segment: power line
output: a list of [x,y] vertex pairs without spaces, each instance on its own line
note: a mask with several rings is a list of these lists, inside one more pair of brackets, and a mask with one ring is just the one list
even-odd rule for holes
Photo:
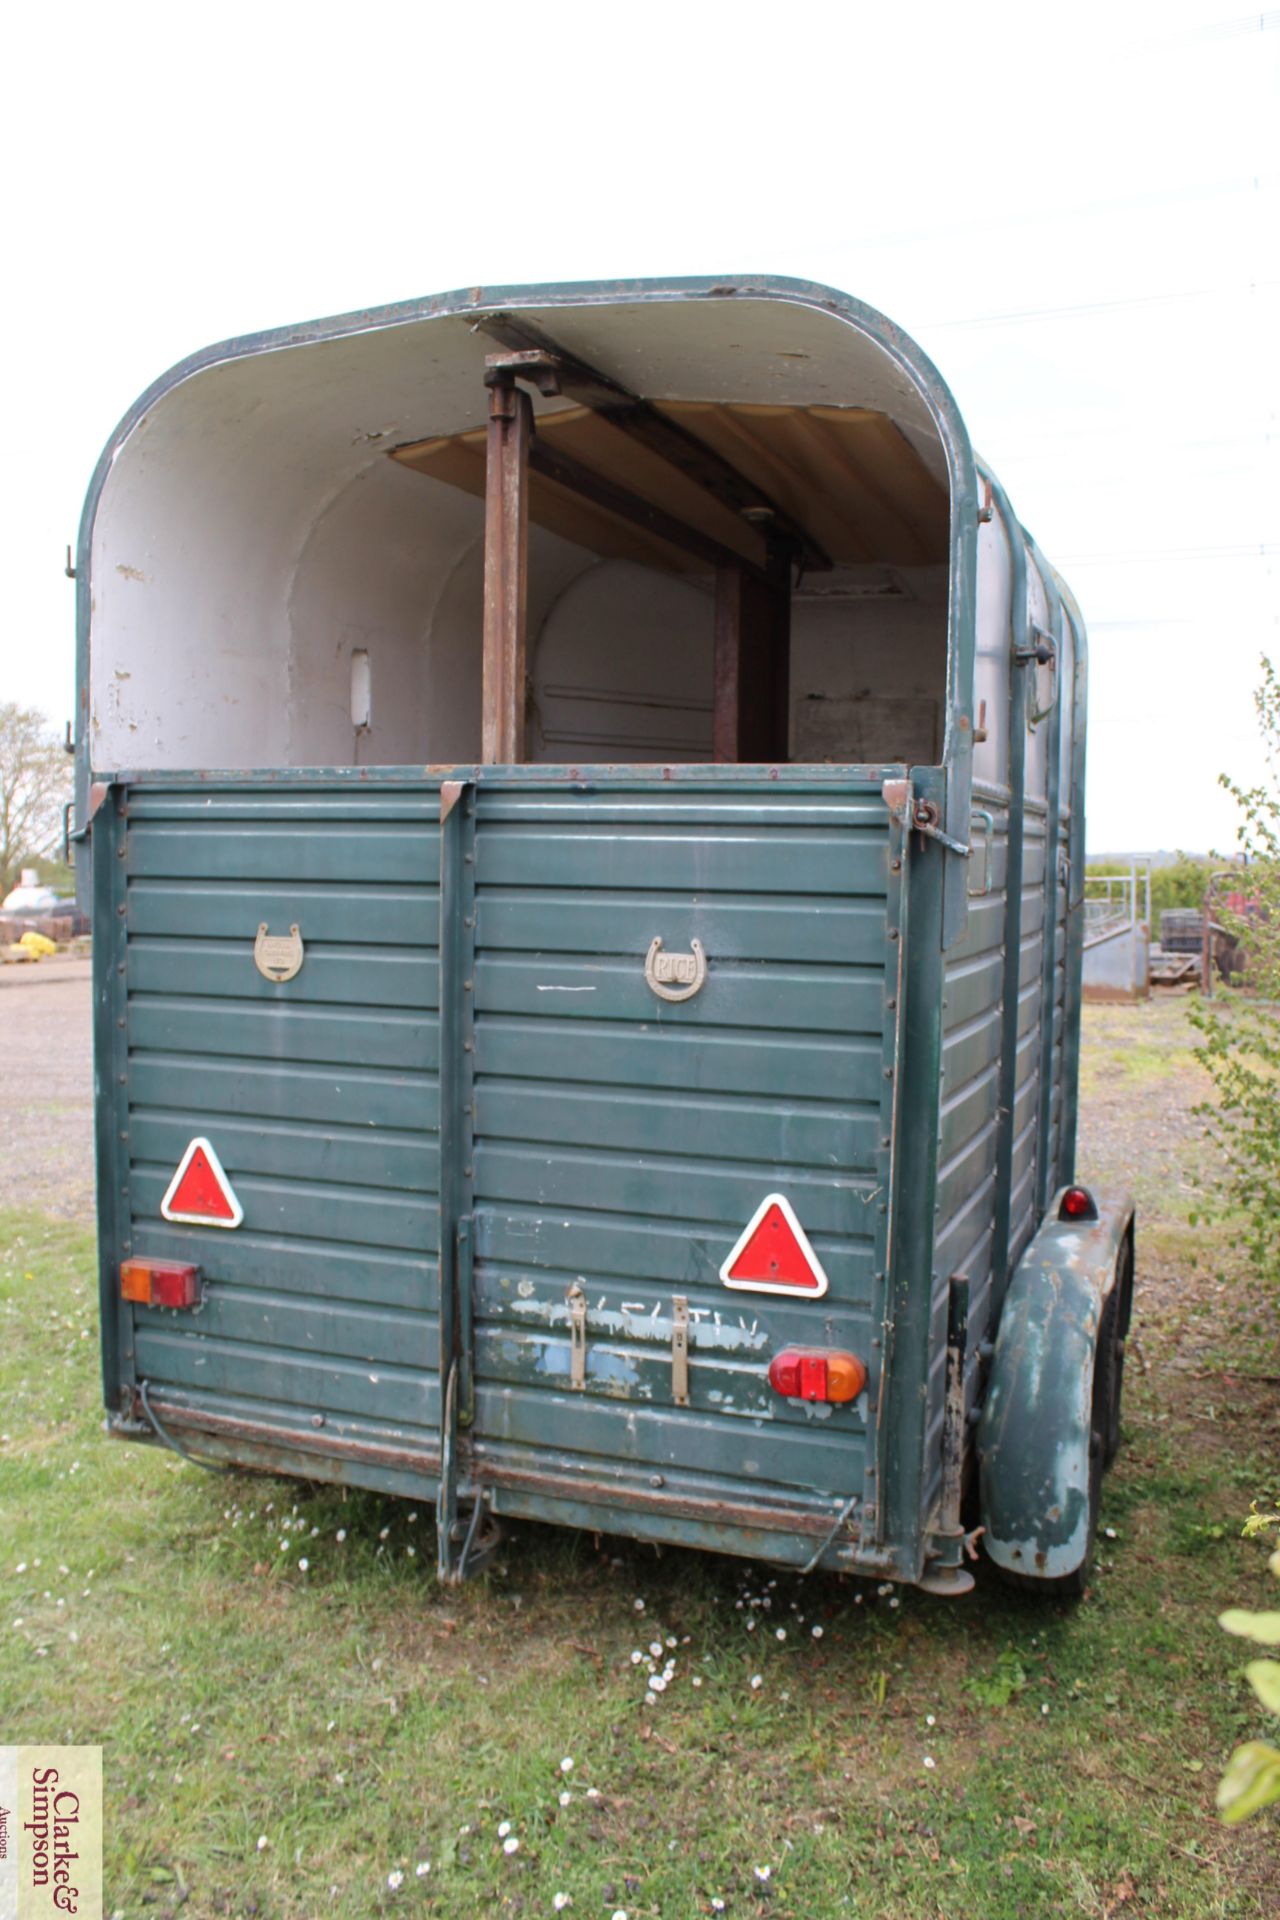
[[1227,290],[1216,288],[1191,289],[1117,298],[1101,302],[1083,303],[1047,308],[1015,310],[962,318],[921,323],[916,328],[917,332],[965,329],[1044,320],[1076,318],[1125,309],[1207,299],[1250,298],[1261,292],[1270,292],[1280,285],[1280,280],[1250,282],[1246,287]]
[[1124,439],[1131,442],[1140,440],[1143,452],[1164,454],[1232,447],[1262,447],[1280,443],[1280,432],[1266,431],[1208,437],[1201,439],[1160,439],[1142,432],[1141,415],[1125,424],[1111,427],[1097,425],[1038,433],[1033,445],[1002,448],[1002,458],[1009,461],[1032,459],[1049,445],[1070,442],[1083,442],[1092,445],[1103,439]]
[[1062,567],[1102,564],[1130,564],[1158,560],[1255,559],[1267,558],[1280,553],[1280,542],[1263,542],[1254,544],[1229,545],[1198,547],[1175,547],[1160,549],[1132,549],[1061,556]]
[[984,219],[933,224],[928,226],[852,237],[850,244],[860,248],[890,247],[915,244],[940,237],[950,239],[963,234],[1003,231],[1033,226],[1042,231],[1056,222],[1089,218],[1098,214],[1116,216],[1137,210],[1173,206],[1192,201],[1274,190],[1278,176],[1258,173],[1236,178],[1100,199],[1054,207],[1036,205],[1021,213],[991,216]]
[[1213,40],[1241,37],[1280,29],[1280,10],[1271,9],[1244,15],[1144,41],[1130,43],[1128,51],[1132,53],[1160,49],[1167,49]]

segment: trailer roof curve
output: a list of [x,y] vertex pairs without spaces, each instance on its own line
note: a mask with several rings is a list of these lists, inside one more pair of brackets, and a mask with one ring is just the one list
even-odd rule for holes
[[[634,393],[659,401],[808,408],[859,407],[887,417],[950,500],[948,737],[972,667],[973,530],[978,484],[967,431],[948,387],[923,351],[887,317],[836,289],[797,279],[744,275],[466,289],[242,336],[201,350],[163,374],[125,414],[99,459],[85,501],[78,546],[79,770],[82,786],[94,761],[90,696],[93,635],[149,627],[158,636],[220,619],[227,636],[255,632],[270,645],[268,607],[285,620],[299,562],[317,525],[338,497],[380,474],[396,444],[467,433],[484,423],[484,357],[495,348],[494,323],[504,319],[543,330],[558,345]],[[570,402],[552,398],[538,408],[552,413]]]

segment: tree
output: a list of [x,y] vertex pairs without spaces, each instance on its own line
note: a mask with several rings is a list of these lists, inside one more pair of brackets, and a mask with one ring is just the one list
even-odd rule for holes
[[1267,768],[1261,783],[1245,789],[1224,773],[1219,783],[1234,796],[1241,813],[1237,839],[1244,857],[1229,905],[1214,904],[1215,917],[1239,942],[1243,968],[1239,984],[1225,990],[1218,1001],[1194,1005],[1190,1018],[1202,1037],[1194,1053],[1213,1081],[1216,1098],[1197,1109],[1219,1154],[1222,1171],[1208,1177],[1206,1218],[1240,1220],[1242,1242],[1258,1279],[1280,1284],[1280,678],[1270,660],[1263,656],[1263,678],[1254,696]]
[[63,809],[72,792],[72,768],[62,745],[50,731],[44,714],[8,701],[0,704],[0,900],[17,884],[21,868],[52,852],[60,841]]

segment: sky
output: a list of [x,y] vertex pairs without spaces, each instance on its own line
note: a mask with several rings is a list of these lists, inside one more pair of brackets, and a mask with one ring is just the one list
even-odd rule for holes
[[128,405],[162,370],[199,346],[249,331],[462,286],[691,273],[779,273],[827,282],[882,309],[934,359],[1024,523],[1080,599],[1091,636],[1089,850],[1229,848],[1238,816],[1217,775],[1262,771],[1251,697],[1263,651],[1280,657],[1280,8],[1244,13],[1238,0],[990,0],[982,7],[793,0],[458,6],[230,0],[215,10],[102,1],[16,11],[9,21],[0,131],[10,292],[2,314],[8,454],[1,476],[7,597],[0,629],[0,698],[40,707],[60,730],[74,706],[73,589],[62,568],[96,456]]

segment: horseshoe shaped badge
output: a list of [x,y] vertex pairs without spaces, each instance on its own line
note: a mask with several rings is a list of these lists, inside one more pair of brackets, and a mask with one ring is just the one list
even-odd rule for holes
[[292,924],[288,936],[270,936],[267,922],[259,925],[254,948],[254,961],[259,972],[270,981],[280,984],[293,979],[301,969],[304,958],[304,948],[298,924]]
[[662,938],[655,935],[648,950],[644,970],[647,984],[658,997],[669,1002],[687,1001],[696,995],[705,983],[707,972],[707,961],[704,949],[696,938],[691,940],[691,953],[664,952]]

